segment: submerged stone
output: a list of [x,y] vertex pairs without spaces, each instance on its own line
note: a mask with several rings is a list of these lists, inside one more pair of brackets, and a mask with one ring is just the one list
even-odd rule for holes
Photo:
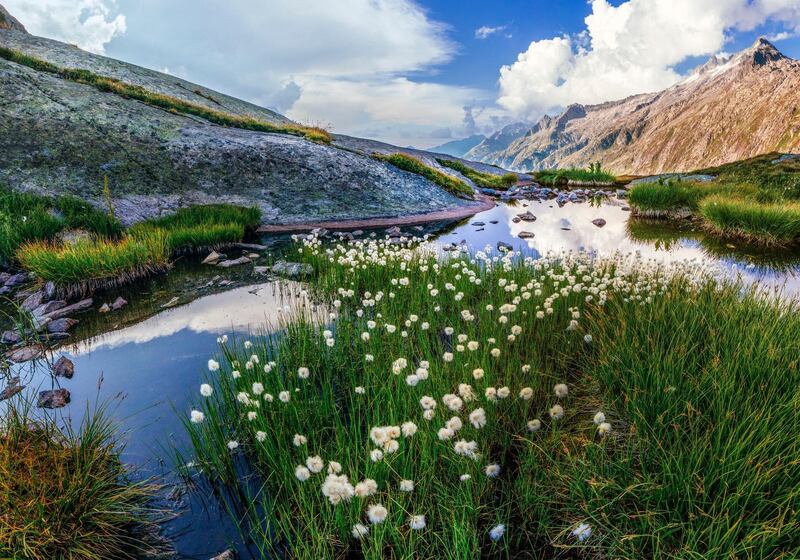
[[116,298],[114,302],[111,305],[112,310],[118,310],[128,304],[128,301],[123,298],[121,296]]
[[18,363],[26,362],[40,358],[43,354],[41,348],[33,346],[26,346],[9,351],[5,354],[6,358],[13,362]]
[[74,374],[74,365],[72,361],[64,356],[62,356],[53,364],[52,371],[55,376],[68,378],[72,378]]
[[78,322],[77,320],[70,318],[60,318],[49,322],[46,326],[47,331],[50,333],[58,333],[65,332],[69,330],[75,326]]
[[237,259],[227,260],[218,263],[217,266],[224,268],[228,268],[230,267],[237,266],[249,263],[252,261],[247,257],[244,256]]
[[279,261],[273,265],[272,270],[273,273],[289,277],[297,277],[313,274],[313,269],[312,265],[305,263],[300,263],[283,261]]
[[20,377],[14,377],[9,380],[7,385],[0,393],[0,402],[8,399],[20,392],[26,387],[20,384]]
[[602,227],[606,225],[606,220],[602,218],[598,218],[594,220],[592,220],[592,224],[593,224],[598,227]]
[[40,391],[38,399],[37,406],[41,408],[57,409],[63,407],[70,402],[70,393],[67,389],[59,388],[60,389]]
[[536,235],[532,232],[526,231],[521,231],[517,236],[521,239],[528,239],[536,237],[534,236]]
[[16,331],[12,330],[8,330],[3,332],[0,336],[0,343],[5,344],[17,344],[22,340],[22,336]]
[[91,308],[93,304],[93,299],[88,298],[68,306],[62,307],[52,312],[45,314],[44,317],[52,320],[72,314],[75,312],[82,311]]

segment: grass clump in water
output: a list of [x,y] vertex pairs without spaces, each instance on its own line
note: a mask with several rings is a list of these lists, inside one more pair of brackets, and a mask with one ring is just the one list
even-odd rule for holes
[[795,243],[800,239],[800,202],[762,203],[751,200],[714,195],[703,199],[699,206],[699,213],[710,227],[726,236],[757,240],[768,245],[787,245]]
[[373,157],[378,160],[383,161],[405,171],[417,174],[436,184],[452,194],[464,198],[472,198],[473,194],[471,187],[459,179],[452,177],[425,164],[418,159],[401,153],[387,154],[374,153]]
[[513,173],[508,173],[501,175],[480,172],[458,161],[442,159],[436,159],[440,165],[453,169],[457,171],[477,185],[481,187],[497,190],[506,190],[515,184],[518,179],[517,175]]
[[55,74],[66,80],[93,86],[100,91],[114,93],[123,97],[137,100],[175,113],[193,115],[219,125],[263,132],[289,134],[303,137],[314,142],[331,143],[331,134],[322,128],[291,124],[274,123],[249,117],[230,114],[167,95],[150,91],[145,88],[115,79],[99,75],[84,69],[63,68],[43,60],[21,52],[0,46],[0,57],[36,70]]
[[544,170],[534,172],[533,174],[537,182],[553,186],[566,185],[571,183],[578,184],[608,184],[613,183],[618,179],[613,174],[601,168],[601,164],[598,162],[585,169],[577,168]]
[[239,488],[242,453],[262,477],[263,489],[249,491],[242,511],[255,512],[242,525],[263,553],[296,557],[441,558],[589,556],[636,559],[644,557],[793,557],[800,554],[800,526],[794,514],[800,502],[800,464],[796,459],[796,387],[800,379],[800,319],[796,304],[772,302],[733,283],[719,283],[694,263],[660,266],[630,257],[600,260],[573,253],[536,260],[480,254],[438,260],[432,250],[393,245],[381,240],[326,245],[312,237],[304,240],[299,258],[315,267],[314,293],[335,313],[329,325],[299,315],[280,324],[281,334],[221,341],[220,353],[209,362],[210,377],[186,423],[194,445],[196,466],[214,479]]
[[114,441],[115,427],[104,418],[102,409],[83,422],[78,433],[60,431],[50,419],[35,419],[25,412],[12,409],[0,420],[0,556],[36,560],[67,559],[97,560],[110,558],[133,559],[155,551],[142,535],[155,531],[153,511],[146,505],[156,492],[151,484],[130,482],[128,472],[119,459],[119,450]]

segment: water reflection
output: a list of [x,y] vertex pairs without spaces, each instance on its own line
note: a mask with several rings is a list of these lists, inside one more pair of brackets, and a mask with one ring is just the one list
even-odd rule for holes
[[[715,266],[723,273],[732,276],[740,275],[746,282],[754,282],[768,288],[781,290],[786,295],[800,295],[800,253],[788,251],[772,251],[737,243],[722,241],[693,228],[689,222],[683,225],[664,221],[652,222],[633,219],[621,201],[613,201],[599,205],[569,203],[560,208],[554,201],[514,201],[510,203],[499,203],[493,208],[457,225],[438,239],[442,245],[463,241],[475,251],[489,245],[495,249],[498,242],[503,242],[528,255],[537,257],[549,251],[584,251],[601,255],[616,252],[637,252],[644,257],[666,262],[681,260],[693,260]],[[515,216],[529,211],[537,217],[535,221],[514,221]],[[599,227],[592,222],[598,219],[606,220],[605,226]],[[533,234],[531,238],[519,238],[522,232]],[[474,226],[474,222],[483,222],[483,226]]]

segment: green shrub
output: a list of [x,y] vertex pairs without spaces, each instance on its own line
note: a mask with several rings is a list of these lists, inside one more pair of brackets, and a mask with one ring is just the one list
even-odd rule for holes
[[720,195],[713,195],[702,200],[699,207],[699,213],[712,228],[726,235],[737,236],[760,241],[767,244],[787,245],[800,242],[800,203],[786,201],[776,204],[767,204],[751,200],[725,197]]
[[440,165],[456,170],[464,176],[480,187],[498,190],[506,190],[515,184],[518,179],[517,175],[513,173],[507,173],[502,175],[498,175],[480,172],[458,161],[442,159],[436,159]]
[[473,193],[472,189],[464,182],[439,171],[426,165],[419,160],[406,154],[396,153],[387,155],[376,153],[372,156],[378,160],[388,163],[402,170],[417,174],[436,184],[452,194],[463,197],[472,197]]

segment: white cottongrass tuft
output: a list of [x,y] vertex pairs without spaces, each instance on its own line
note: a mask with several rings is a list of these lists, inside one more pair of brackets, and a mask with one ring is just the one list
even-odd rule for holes
[[208,369],[213,372],[218,371],[220,368],[220,363],[212,359],[208,359]]
[[324,467],[324,462],[320,456],[309,456],[306,461],[306,465],[312,473],[317,473],[321,471]]
[[198,424],[203,422],[205,418],[205,416],[203,412],[196,410],[192,410],[190,414],[190,419],[192,423]]
[[200,394],[205,397],[209,397],[211,396],[213,392],[213,388],[208,384],[201,384],[200,389]]
[[568,394],[568,386],[565,384],[561,383],[554,386],[554,391],[555,395],[559,398],[565,398]]
[[309,377],[310,373],[309,369],[306,367],[299,367],[298,370],[298,377],[301,379],[306,379]]
[[470,423],[476,428],[479,429],[486,425],[486,416],[484,408],[478,408],[470,413],[469,416]]
[[486,475],[491,478],[495,478],[499,475],[501,471],[501,467],[497,464],[491,464],[486,466],[484,470]]
[[556,404],[549,409],[549,414],[552,419],[556,420],[561,419],[564,415],[564,408],[560,405]]
[[538,419],[535,419],[528,421],[527,426],[528,431],[533,433],[538,431],[541,429],[542,425],[541,421]]
[[227,442],[227,446],[229,450],[233,451],[239,447],[239,443],[235,440],[231,440]]
[[367,497],[376,493],[378,488],[376,481],[372,479],[366,479],[362,481],[357,483],[355,487],[355,495],[360,498]]
[[606,420],[605,414],[601,411],[599,411],[594,415],[593,422],[598,425],[599,425],[605,422]]
[[299,434],[295,434],[293,438],[293,444],[295,447],[299,447],[305,445],[307,442],[307,438],[303,435]]
[[401,480],[399,486],[400,490],[404,492],[413,492],[415,485],[413,480],[409,480],[405,479],[407,480]]
[[353,525],[351,532],[352,535],[355,539],[359,540],[367,536],[369,532],[369,527],[359,523]]
[[426,520],[424,515],[411,515],[408,522],[409,526],[412,530],[423,530],[426,526]]
[[608,434],[612,431],[612,427],[610,423],[606,422],[603,422],[598,425],[597,431],[599,435],[604,436]]
[[302,465],[298,465],[295,470],[295,477],[302,482],[308,480],[312,474],[307,467]]
[[327,497],[329,501],[332,505],[336,505],[343,501],[347,502],[353,497],[355,492],[346,475],[328,474],[321,488],[322,494]]
[[369,520],[372,524],[379,524],[385,521],[388,515],[388,511],[383,505],[379,504],[373,504],[368,507],[367,512],[367,516]]
[[583,542],[588,539],[591,535],[592,529],[590,525],[586,523],[580,523],[571,533],[579,542]]
[[505,524],[498,524],[490,530],[489,535],[491,540],[495,542],[499,541],[503,536],[505,532]]

